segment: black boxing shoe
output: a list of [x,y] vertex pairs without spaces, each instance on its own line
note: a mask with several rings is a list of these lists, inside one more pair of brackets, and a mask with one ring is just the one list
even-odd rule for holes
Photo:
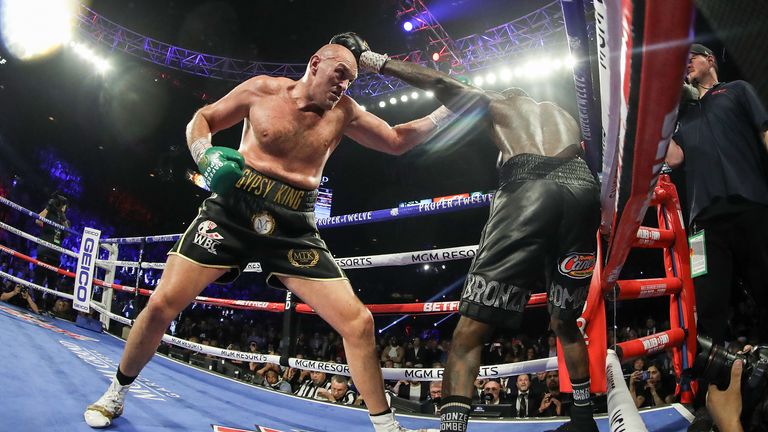
[[599,432],[597,425],[593,418],[588,420],[576,421],[572,420],[565,423],[555,429],[546,432]]

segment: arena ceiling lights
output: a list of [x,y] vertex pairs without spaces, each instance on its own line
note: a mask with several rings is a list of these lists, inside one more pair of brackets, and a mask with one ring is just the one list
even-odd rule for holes
[[[505,88],[515,82],[545,79],[554,74],[565,71],[570,73],[575,63],[575,58],[569,54],[554,58],[543,57],[531,60],[513,68],[504,66],[491,71],[482,71],[471,77],[470,82],[475,86],[488,89],[499,88]],[[411,100],[418,99],[420,93],[415,91],[402,94],[398,96],[392,96],[374,103],[373,105],[382,108],[399,103],[405,103]],[[431,91],[422,93],[428,98],[434,97]]]
[[1,0],[0,5],[0,36],[9,53],[16,58],[23,60],[30,60],[44,56],[53,52],[70,41],[72,36],[74,20],[78,11],[79,2],[71,0]]

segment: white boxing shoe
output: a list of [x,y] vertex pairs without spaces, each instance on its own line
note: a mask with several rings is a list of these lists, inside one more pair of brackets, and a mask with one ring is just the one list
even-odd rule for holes
[[375,416],[369,416],[376,432],[440,432],[439,429],[409,429],[402,426],[395,420],[394,412]]
[[93,404],[89,405],[84,413],[84,418],[87,424],[93,428],[104,428],[111,425],[112,420],[122,415],[124,409],[125,397],[131,385],[121,386],[115,377],[112,382],[104,394]]

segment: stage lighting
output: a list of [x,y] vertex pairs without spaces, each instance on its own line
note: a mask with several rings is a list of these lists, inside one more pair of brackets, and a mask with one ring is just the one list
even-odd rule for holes
[[573,68],[576,64],[576,60],[572,55],[568,54],[565,58],[564,62],[567,68]]
[[432,61],[436,62],[440,61],[440,57],[441,57],[439,52],[433,52],[431,56],[432,60]]
[[107,60],[99,57],[95,52],[85,45],[74,42],[70,42],[70,46],[74,52],[78,54],[82,58],[88,62],[94,65],[97,71],[103,74],[107,72],[111,68]]
[[512,76],[511,70],[505,67],[506,68],[501,69],[500,73],[499,74],[500,79],[505,82],[509,82],[511,80]]
[[400,98],[401,101],[403,102],[407,102],[408,100],[408,96],[406,95],[402,95]]
[[382,108],[386,107],[386,102],[384,101],[380,101],[378,104],[379,107]]
[[389,102],[392,106],[393,105],[397,104],[397,99],[395,97],[391,97],[389,100]]
[[405,21],[402,26],[404,30],[404,31],[409,32],[413,30],[413,23],[410,21]]
[[474,78],[474,84],[479,87],[483,85],[484,83],[485,82],[483,77],[482,76],[478,76]]
[[419,95],[418,92],[414,91],[410,94],[410,97],[413,99],[418,99]]
[[79,3],[72,0],[5,0],[0,3],[0,34],[10,54],[22,60],[30,60],[50,53],[71,39],[72,28]]
[[485,77],[485,81],[489,84],[494,84],[496,81],[496,75],[493,73],[488,73]]
[[435,94],[431,91],[425,91],[425,96],[428,98],[432,98],[434,95]]

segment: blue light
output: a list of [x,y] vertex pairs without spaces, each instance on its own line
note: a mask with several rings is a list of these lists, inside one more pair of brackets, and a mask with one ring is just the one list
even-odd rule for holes
[[403,24],[403,29],[407,32],[409,32],[413,30],[413,23],[410,21],[405,21]]
[[[426,302],[430,302],[434,301],[448,293],[454,290],[463,284],[467,276],[463,276],[458,279],[449,285],[433,296],[426,300]],[[411,315],[403,315],[388,325],[378,330],[379,335],[380,334],[392,327]],[[439,324],[454,314],[452,313],[445,318],[439,321],[435,325]]]

